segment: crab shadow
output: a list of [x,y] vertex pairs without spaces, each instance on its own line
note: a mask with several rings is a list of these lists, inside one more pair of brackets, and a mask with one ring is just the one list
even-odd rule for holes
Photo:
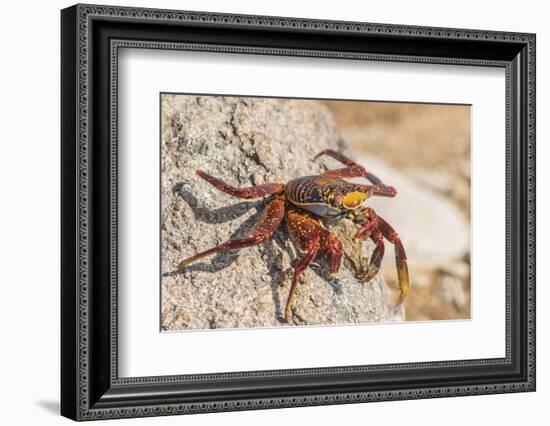
[[284,268],[283,257],[285,251],[291,259],[295,257],[293,250],[285,243],[285,239],[289,237],[283,223],[274,236],[263,245],[263,249],[267,259],[267,263],[268,273],[270,277],[270,285],[273,299],[275,306],[275,320],[280,323],[284,323],[284,309],[286,305],[286,298],[281,298],[281,290],[288,281],[292,279],[291,271]]
[[323,258],[319,258],[309,266],[317,276],[327,283],[332,287],[334,294],[339,295],[343,294],[343,289],[338,277],[332,277],[329,273],[328,266]]
[[[183,273],[186,271],[197,271],[215,273],[223,270],[230,266],[240,255],[240,250],[231,250],[217,253],[207,262],[200,262],[194,263],[187,267],[186,267],[185,271],[180,271],[174,270],[169,272],[163,273],[163,276],[175,276]],[[230,235],[229,239],[241,238],[248,234],[258,219],[262,211],[259,211],[244,222]]]
[[200,205],[200,202],[194,194],[184,188],[182,183],[174,185],[173,192],[181,197],[189,206],[194,214],[195,220],[211,224],[216,224],[225,223],[240,217],[247,213],[250,209],[255,208],[258,210],[262,210],[263,206],[265,206],[265,200],[238,202],[240,203],[233,204],[215,209],[210,209]]

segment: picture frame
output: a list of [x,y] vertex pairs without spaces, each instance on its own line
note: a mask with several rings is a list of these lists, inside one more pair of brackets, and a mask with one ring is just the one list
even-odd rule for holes
[[[89,5],[78,5],[61,10],[62,91],[61,146],[62,243],[61,256],[61,414],[74,420],[85,420],[259,409],[531,391],[535,391],[535,38],[534,34],[256,16]],[[292,56],[365,61],[495,67],[505,70],[506,134],[506,212],[505,242],[506,333],[504,357],[363,365],[327,365],[320,368],[284,369],[136,377],[119,377],[118,282],[118,203],[117,90],[123,76],[117,74],[118,49],[127,47],[141,49],[210,51],[243,55]]]

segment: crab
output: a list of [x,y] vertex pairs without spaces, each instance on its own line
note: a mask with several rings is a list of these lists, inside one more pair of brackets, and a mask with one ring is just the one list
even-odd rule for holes
[[[233,239],[181,261],[177,267],[177,271],[184,271],[189,264],[214,253],[260,245],[272,237],[285,217],[290,235],[299,249],[305,255],[295,263],[293,277],[284,313],[285,322],[289,322],[293,309],[297,284],[300,276],[313,261],[324,254],[330,275],[335,277],[340,268],[344,253],[342,241],[330,230],[329,225],[347,217],[359,226],[354,238],[361,240],[371,239],[376,246],[371,256],[367,273],[360,280],[367,283],[378,273],[384,253],[384,238],[394,245],[396,266],[400,293],[396,303],[401,304],[409,292],[409,278],[406,254],[400,238],[395,230],[379,215],[370,207],[365,206],[366,200],[372,196],[393,197],[397,194],[396,189],[386,185],[377,177],[361,166],[339,152],[329,149],[324,149],[314,159],[326,154],[344,164],[344,168],[326,171],[320,175],[300,177],[285,183],[269,183],[240,189],[232,186],[200,170],[196,171],[197,175],[221,191],[238,198],[251,199],[273,196],[272,200],[267,204],[252,232],[244,238]],[[349,182],[343,179],[365,177],[372,185],[357,184]]]

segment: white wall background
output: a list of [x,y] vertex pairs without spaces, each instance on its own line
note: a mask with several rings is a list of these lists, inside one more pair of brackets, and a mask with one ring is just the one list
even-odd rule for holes
[[[3,424],[69,424],[68,420],[58,416],[59,392],[59,238],[60,231],[59,190],[59,9],[69,6],[71,2],[56,0],[47,2],[30,1],[6,3],[2,6],[0,88],[0,193],[2,202],[0,206],[0,386],[1,416]],[[482,421],[500,425],[518,425],[530,419],[541,425],[550,417],[544,406],[550,399],[549,337],[550,327],[548,288],[549,272],[544,266],[549,256],[549,225],[542,220],[550,215],[550,170],[543,165],[550,157],[550,150],[547,143],[550,127],[545,119],[550,113],[548,79],[550,72],[550,35],[544,3],[536,0],[483,2],[466,0],[449,3],[438,1],[382,1],[362,2],[350,0],[322,1],[271,0],[267,1],[237,0],[207,0],[115,1],[103,0],[104,4],[242,13],[466,28],[537,32],[538,186],[538,294],[538,391],[534,393],[337,406],[202,415],[195,416],[109,421],[101,424],[174,424],[207,425],[216,424],[263,425],[317,424],[321,425],[355,423],[424,425],[470,425]]]

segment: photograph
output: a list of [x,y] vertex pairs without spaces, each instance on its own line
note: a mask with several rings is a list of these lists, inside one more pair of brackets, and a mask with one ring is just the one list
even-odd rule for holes
[[270,327],[344,325],[414,321],[471,320],[470,256],[471,106],[463,104],[439,104],[361,100],[281,98],[209,94],[161,93],[159,101],[160,137],[160,241],[161,286],[160,327],[162,332],[176,331]]

